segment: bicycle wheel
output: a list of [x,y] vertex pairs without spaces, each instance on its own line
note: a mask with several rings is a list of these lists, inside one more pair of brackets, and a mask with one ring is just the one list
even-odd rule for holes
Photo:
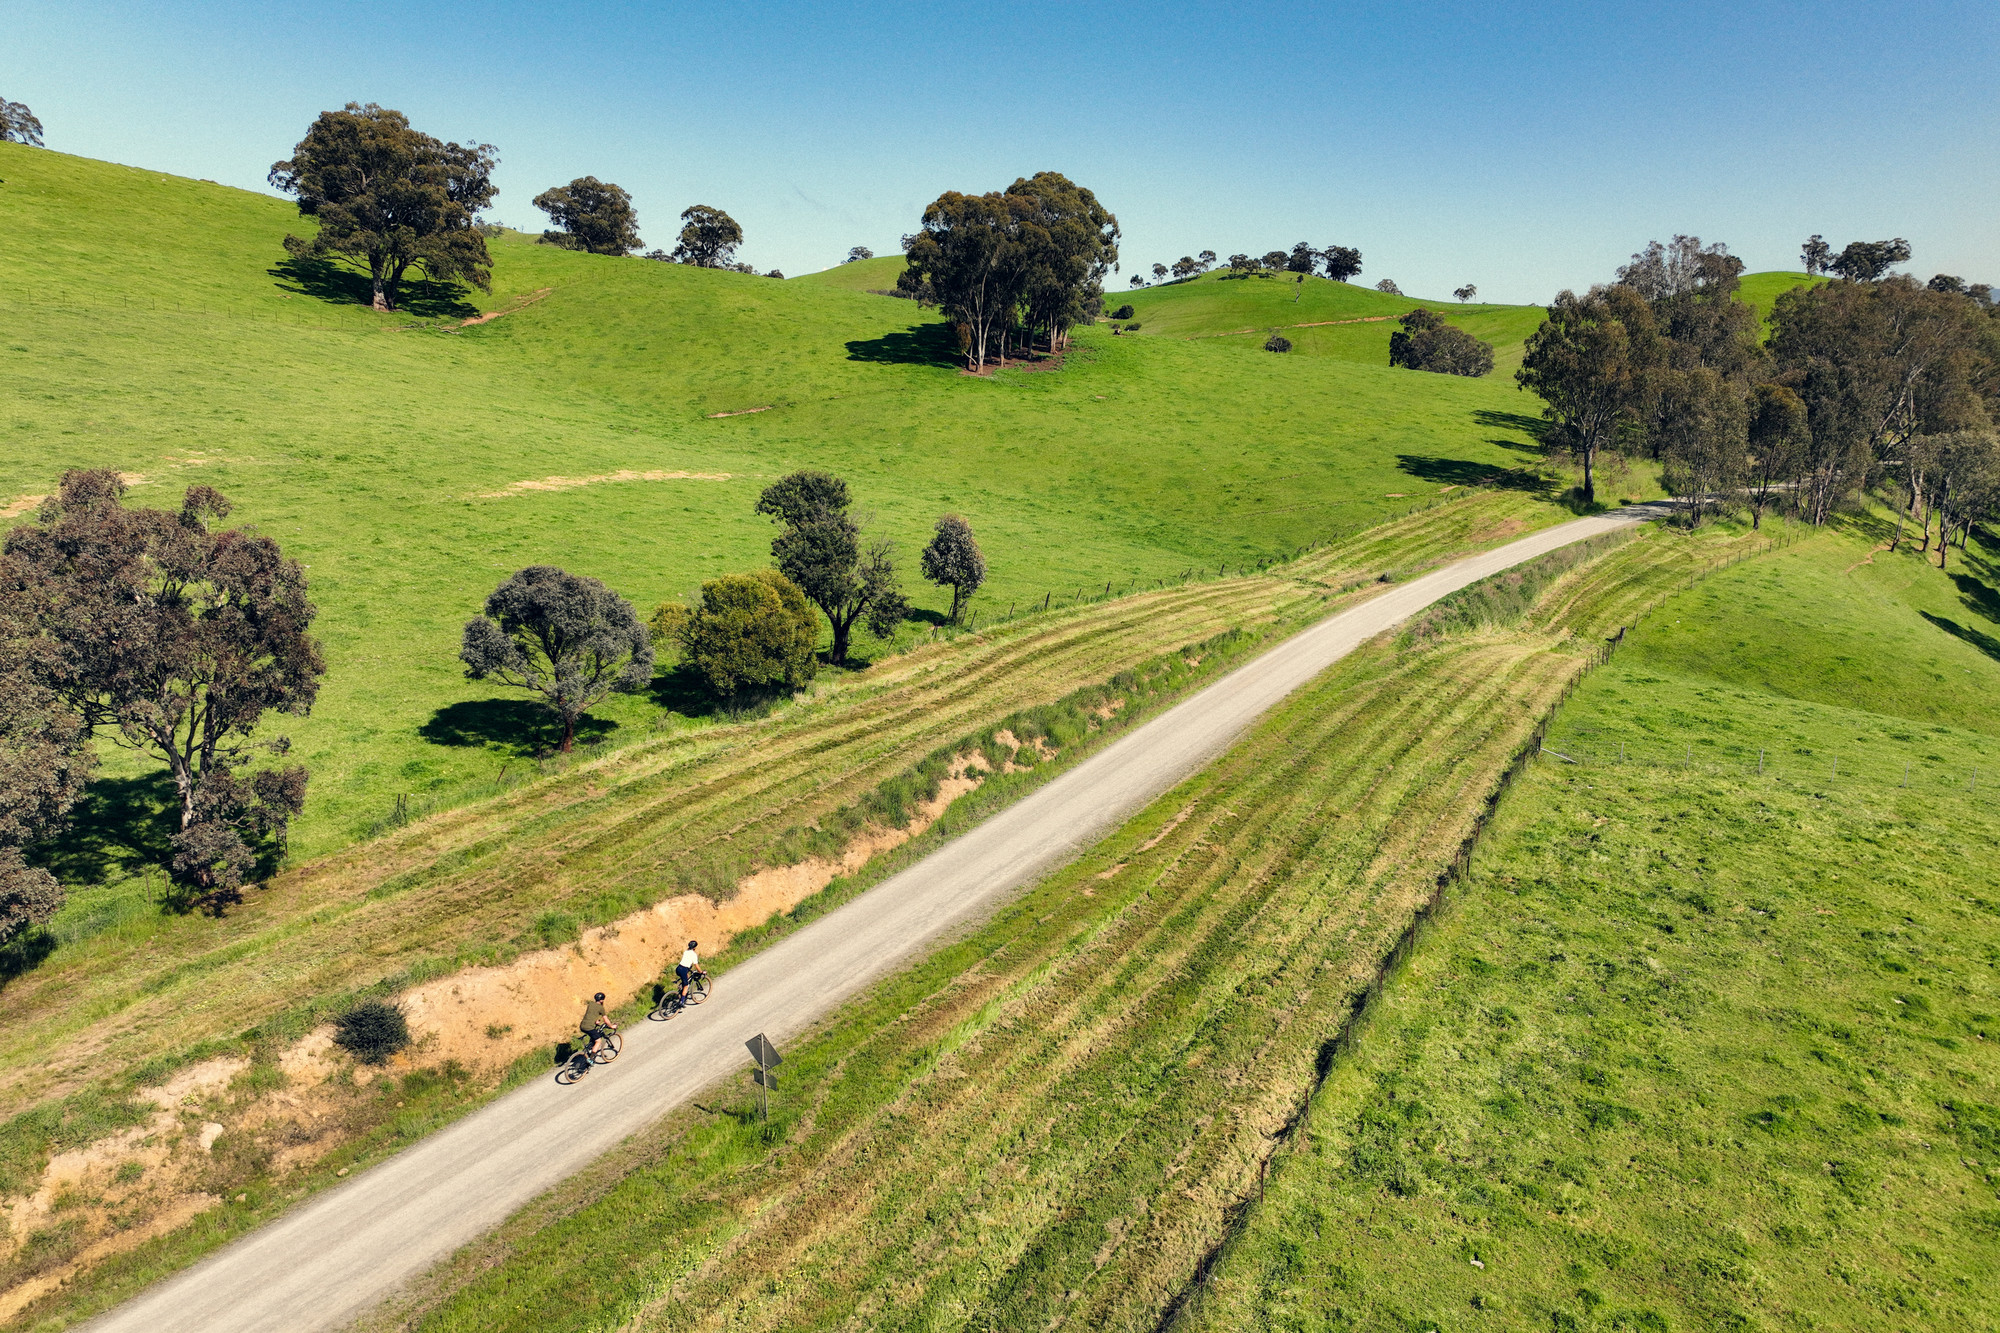
[[589,1070],[590,1062],[580,1053],[563,1062],[555,1074],[555,1081],[566,1086],[576,1083]]
[[683,1003],[677,991],[669,988],[664,994],[656,1007],[647,1015],[651,1021],[665,1021],[677,1015],[683,1007]]
[[597,1064],[607,1064],[616,1059],[622,1050],[622,1035],[614,1032],[608,1034],[599,1044],[590,1057],[591,1062]]
[[711,989],[711,983],[708,976],[703,975],[694,979],[690,987],[686,1003],[690,1005],[697,1005],[703,1003],[709,996]]

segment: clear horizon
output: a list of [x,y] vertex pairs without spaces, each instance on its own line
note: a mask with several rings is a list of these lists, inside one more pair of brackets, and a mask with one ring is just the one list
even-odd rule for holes
[[1912,271],[2000,283],[2000,135],[1991,86],[2000,10],[1971,4],[1694,6],[1673,11],[1564,4],[1516,14],[1456,3],[1379,12],[1339,6],[1136,6],[999,15],[972,7],[871,6],[833,14],[811,7],[620,6],[573,12],[518,4],[432,4],[416,15],[356,2],[277,11],[241,3],[111,5],[89,1],[59,7],[30,3],[12,18],[0,94],[37,112],[50,148],[272,193],[264,177],[320,111],[358,100],[399,108],[428,133],[497,145],[501,193],[488,218],[532,232],[546,225],[531,196],[585,174],[631,190],[648,244],[669,248],[688,204],[721,206],[745,227],[744,260],[793,275],[833,266],[856,244],[890,255],[942,190],[986,191],[1049,168],[1090,187],[1120,217],[1122,270],[1107,287],[1186,254],[1345,244],[1364,251],[1363,286],[1389,277],[1413,295],[1441,296],[1470,281],[1484,299],[1528,303],[1601,280],[1647,241],[1685,232],[1728,244],[1753,270],[1796,269],[1801,240],[1909,239]]

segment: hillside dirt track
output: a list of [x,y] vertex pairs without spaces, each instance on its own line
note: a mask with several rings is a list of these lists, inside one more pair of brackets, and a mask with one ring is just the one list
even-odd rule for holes
[[1262,714],[1345,654],[1456,589],[1565,545],[1665,514],[1665,507],[1638,506],[1611,515],[1575,520],[1427,574],[1307,629],[1170,710],[922,861],[733,969],[712,1003],[667,1026],[642,1025],[629,1032],[624,1057],[568,1089],[546,1079],[521,1088],[90,1324],[101,1330],[331,1329],[347,1324],[397,1287],[633,1134],[747,1063],[741,1042],[761,1031],[782,1046],[849,998],[1063,864],[1230,747]]

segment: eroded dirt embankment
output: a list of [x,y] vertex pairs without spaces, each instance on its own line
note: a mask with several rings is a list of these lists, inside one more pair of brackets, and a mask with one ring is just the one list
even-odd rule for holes
[[600,990],[617,1006],[639,997],[672,965],[689,939],[700,940],[704,954],[718,953],[738,934],[772,919],[929,828],[952,802],[980,784],[987,765],[977,753],[960,760],[905,827],[864,829],[837,856],[762,869],[740,879],[730,897],[719,902],[694,894],[675,896],[556,948],[531,951],[502,966],[475,968],[411,989],[399,997],[414,1039],[408,1049],[381,1068],[358,1064],[334,1045],[332,1027],[319,1027],[260,1067],[242,1056],[213,1059],[182,1069],[168,1082],[137,1094],[154,1108],[141,1122],[51,1158],[31,1190],[0,1200],[0,1322],[83,1272],[231,1201],[226,1183],[256,1176],[295,1187],[315,1171],[344,1176],[325,1159],[381,1127],[404,1103],[387,1104],[382,1092],[402,1076],[424,1068],[450,1068],[455,1076],[493,1087],[516,1059],[574,1036],[585,1001]]

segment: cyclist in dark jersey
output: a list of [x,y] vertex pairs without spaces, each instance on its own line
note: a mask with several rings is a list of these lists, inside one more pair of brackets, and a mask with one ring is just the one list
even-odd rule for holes
[[599,1043],[617,1028],[609,1019],[605,1007],[606,994],[599,991],[587,1005],[579,1025],[579,1030],[589,1038],[585,1051],[586,1056],[593,1054]]

